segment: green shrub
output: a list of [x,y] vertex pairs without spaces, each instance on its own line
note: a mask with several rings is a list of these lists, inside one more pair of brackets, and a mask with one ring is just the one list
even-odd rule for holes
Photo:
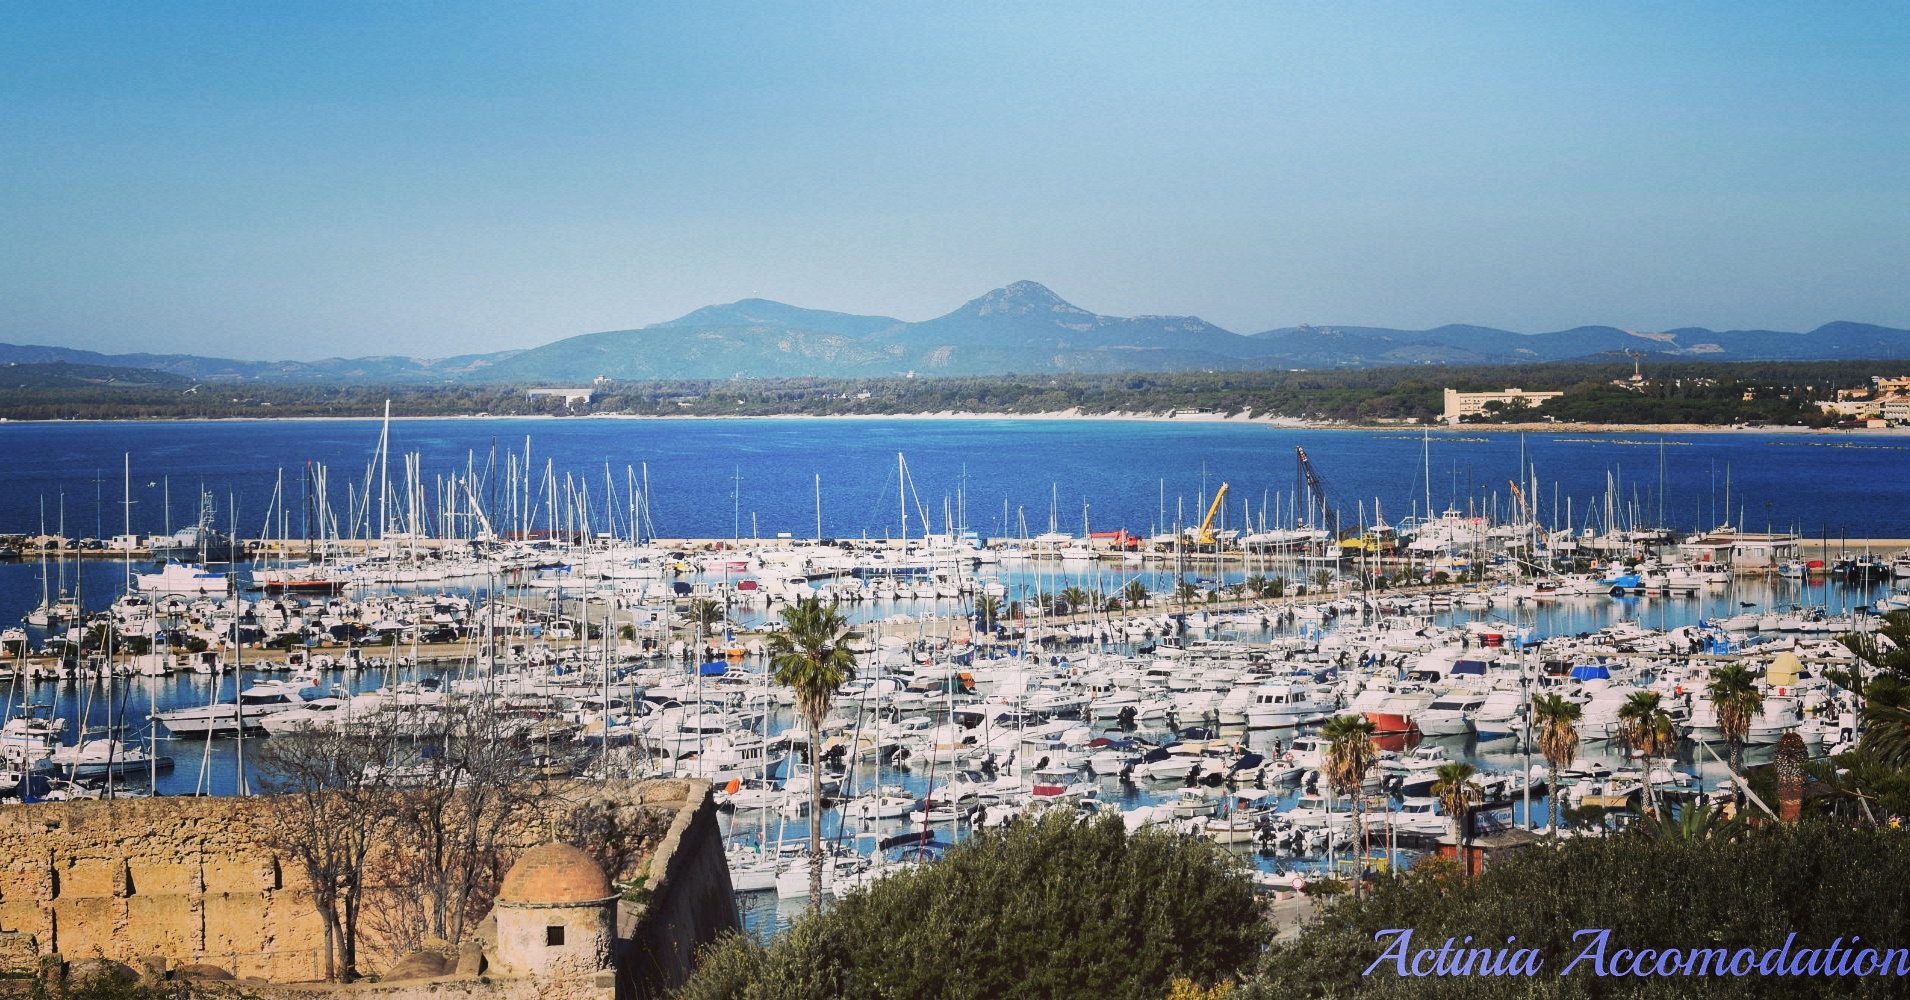
[[1270,936],[1244,871],[1235,858],[1203,839],[1150,831],[1129,836],[1114,816],[1082,825],[1058,815],[974,836],[931,865],[885,879],[867,891],[850,894],[820,915],[806,916],[767,947],[733,935],[706,950],[695,976],[675,995],[681,1000],[771,1000],[802,997],[983,998],[1002,997],[1161,1000],[1179,978],[1208,984],[1232,979]]

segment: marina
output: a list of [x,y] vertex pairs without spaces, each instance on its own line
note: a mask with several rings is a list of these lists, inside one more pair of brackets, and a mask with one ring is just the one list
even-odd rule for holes
[[[334,503],[315,468],[297,491],[275,474],[257,534],[226,526],[239,562],[139,559],[133,547],[84,561],[64,558],[69,541],[3,565],[7,786],[28,798],[245,793],[245,746],[293,731],[384,727],[395,734],[388,769],[413,767],[433,720],[472,703],[498,706],[545,775],[698,776],[719,786],[734,881],[748,926],[770,934],[804,903],[809,784],[824,783],[825,893],[867,884],[981,828],[1054,809],[1205,835],[1238,851],[1270,889],[1366,867],[1408,866],[1451,828],[1434,792],[1441,764],[1471,764],[1481,829],[1546,828],[1552,796],[1576,816],[1635,810],[1645,796],[1723,801],[1733,786],[1705,685],[1721,663],[1751,666],[1764,704],[1742,754],[1756,764],[1788,730],[1822,756],[1855,739],[1854,700],[1827,675],[1854,662],[1840,635],[1874,630],[1877,615],[1910,607],[1909,570],[1889,507],[1814,535],[1701,521],[1679,531],[1643,513],[1677,481],[1629,495],[1613,470],[1567,514],[1528,500],[1552,492],[1513,451],[1505,496],[1450,494],[1440,514],[1386,521],[1382,509],[1433,510],[1433,437],[1410,441],[1418,472],[1348,513],[1298,448],[1286,495],[1225,513],[1230,479],[1176,503],[1176,517],[1109,530],[1086,499],[1070,532],[1056,484],[1033,532],[1025,505],[1002,504],[1008,534],[970,530],[978,488],[962,481],[931,505],[907,453],[889,455],[865,517],[893,534],[829,535],[819,473],[807,495],[812,537],[799,537],[788,516],[743,532],[742,471],[730,473],[730,538],[665,535],[647,466],[583,478],[526,460],[537,475],[479,474],[477,460],[430,477],[414,455],[393,476],[382,427],[370,469]],[[856,630],[857,670],[819,734],[807,733],[764,656],[782,610],[807,597],[836,603]],[[1349,713],[1372,721],[1382,755],[1360,796],[1337,796],[1321,777],[1320,723]],[[1529,744],[1526,706],[1542,692],[1582,705],[1583,751],[1555,776]],[[1639,691],[1662,697],[1679,731],[1673,751],[1643,760],[1622,744],[1616,712]],[[77,514],[134,540],[137,475],[123,452],[120,499],[99,488],[94,511],[63,505],[68,539]],[[221,507],[204,489],[195,533],[212,539]],[[822,774],[804,764],[812,739],[823,748]],[[1154,500],[1157,519],[1171,509],[1163,481]]]

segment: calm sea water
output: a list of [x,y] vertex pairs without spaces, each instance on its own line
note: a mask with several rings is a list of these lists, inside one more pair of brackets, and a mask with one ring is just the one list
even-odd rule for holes
[[[546,510],[548,494],[587,495],[593,530],[625,530],[631,488],[648,477],[651,520],[663,538],[815,534],[819,491],[822,531],[828,536],[893,536],[903,531],[897,457],[906,457],[910,535],[922,532],[921,513],[940,531],[946,511],[987,536],[1079,529],[1149,531],[1197,522],[1220,483],[1232,485],[1223,517],[1231,524],[1288,514],[1296,488],[1296,448],[1304,447],[1346,524],[1379,505],[1390,522],[1426,507],[1507,511],[1510,480],[1536,481],[1541,520],[1598,525],[1609,500],[1620,517],[1690,529],[1726,521],[1831,536],[1910,538],[1910,440],[1864,435],[1433,433],[1312,430],[1208,422],[740,419],[736,420],[461,419],[393,421],[387,467],[393,496],[404,496],[407,456],[415,455],[419,491],[434,512],[446,482],[474,468],[503,528],[510,516],[503,470],[529,453],[531,504]],[[289,533],[303,536],[307,467],[328,470],[328,504],[340,519],[377,479],[378,420],[0,424],[7,487],[0,491],[0,532],[37,532],[43,499],[50,529],[64,510],[68,535],[117,535],[127,521],[123,470],[130,461],[132,530],[147,533],[194,522],[201,487],[215,495],[220,523],[250,537],[266,533],[276,482],[283,476]]]

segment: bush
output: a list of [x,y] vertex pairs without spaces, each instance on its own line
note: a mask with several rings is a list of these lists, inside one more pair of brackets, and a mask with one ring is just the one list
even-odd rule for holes
[[1202,984],[1230,981],[1270,936],[1243,869],[1232,856],[1204,839],[1148,830],[1129,837],[1115,816],[1082,825],[1057,815],[980,834],[949,850],[942,860],[845,897],[825,913],[804,917],[766,948],[734,934],[707,949],[694,976],[676,995],[681,1000],[772,1000],[801,997],[983,998],[1003,997],[1161,1000],[1179,978]]
[[[1902,996],[1902,981],[1890,976],[1735,976],[1597,977],[1584,962],[1568,976],[1559,975],[1589,943],[1572,935],[1580,929],[1610,929],[1607,956],[1621,948],[1777,950],[1796,931],[1792,951],[1827,948],[1839,937],[1847,948],[1854,936],[1878,949],[1910,947],[1910,913],[1902,905],[1902,887],[1910,877],[1910,842],[1902,832],[1809,823],[1756,830],[1734,840],[1658,838],[1635,835],[1571,840],[1556,849],[1541,846],[1495,865],[1468,883],[1451,867],[1425,866],[1381,887],[1364,901],[1343,901],[1294,941],[1273,945],[1239,996],[1243,1000],[1292,997],[1449,998],[1680,997]],[[1411,952],[1471,936],[1475,947],[1503,947],[1508,937],[1541,953],[1545,962],[1535,976],[1400,976],[1392,958],[1367,978],[1361,975],[1388,947],[1374,935],[1387,928],[1412,928]]]

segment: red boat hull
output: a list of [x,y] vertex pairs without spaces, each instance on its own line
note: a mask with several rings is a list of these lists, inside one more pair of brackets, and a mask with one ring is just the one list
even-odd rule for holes
[[1394,713],[1368,711],[1363,716],[1374,724],[1376,734],[1403,734],[1417,731],[1417,726],[1409,717]]

